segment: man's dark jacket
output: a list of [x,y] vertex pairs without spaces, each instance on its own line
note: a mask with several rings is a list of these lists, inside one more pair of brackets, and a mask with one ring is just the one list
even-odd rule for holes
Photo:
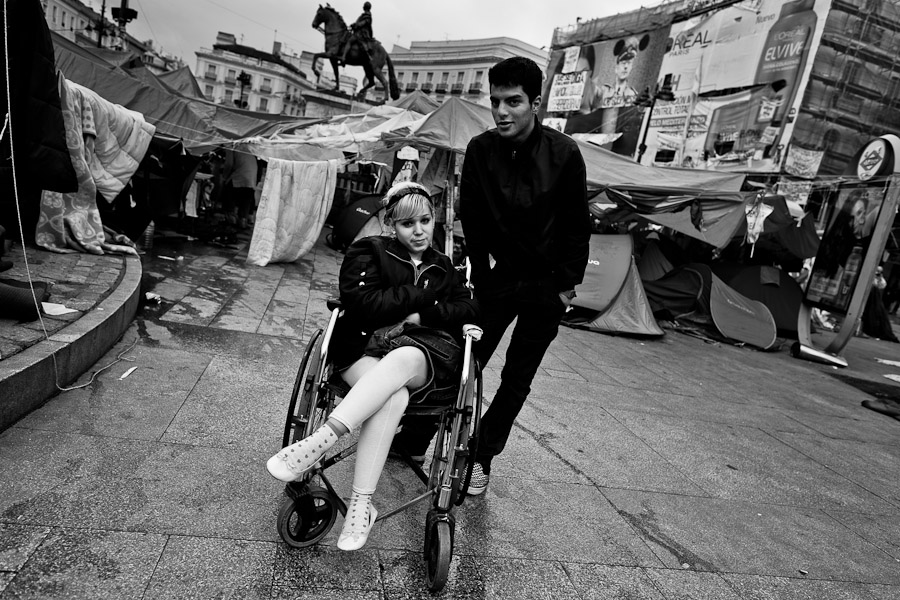
[[[517,147],[504,139],[493,129],[474,137],[468,144],[462,174],[460,196],[460,217],[472,266],[472,279],[476,290],[488,289],[498,281],[551,281],[558,292],[571,290],[582,281],[588,257],[591,228],[587,201],[585,164],[577,145],[572,138],[551,128],[542,126],[535,120],[535,126],[529,137]],[[497,266],[491,271],[488,255],[495,259]]]

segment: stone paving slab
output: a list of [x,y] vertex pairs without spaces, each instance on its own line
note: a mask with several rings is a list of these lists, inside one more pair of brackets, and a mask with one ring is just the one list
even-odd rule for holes
[[801,576],[801,569],[812,578],[894,585],[900,585],[900,564],[877,546],[849,531],[825,512],[816,509],[768,504],[605,489],[604,494],[616,509],[651,546],[667,567],[726,573],[737,573],[789,577]]
[[[246,248],[204,248],[196,242],[166,240],[145,257],[145,290],[159,292],[162,302],[145,305],[123,337],[99,362],[104,364],[133,342],[134,363],[123,361],[98,374],[88,387],[64,392],[0,435],[0,597],[147,598],[408,598],[644,598],[653,599],[894,598],[900,596],[899,422],[860,407],[867,394],[829,376],[829,369],[775,352],[758,352],[668,332],[660,341],[617,337],[564,328],[548,354],[505,452],[495,461],[491,485],[484,496],[468,499],[456,512],[456,544],[447,588],[436,596],[425,590],[422,544],[427,501],[377,524],[367,546],[356,554],[335,548],[342,518],[316,547],[295,550],[281,542],[275,526],[284,486],[264,473],[264,461],[279,444],[289,392],[307,340],[329,317],[325,302],[334,292],[341,256],[321,243],[294,265],[246,266]],[[422,486],[403,464],[389,460],[375,502],[384,510],[414,496]],[[855,338],[849,348],[852,374],[876,376],[869,363],[895,347]],[[486,403],[497,387],[508,335],[484,372]],[[353,460],[328,470],[340,496],[349,495]],[[117,379],[130,366],[139,367],[127,379]]]
[[8,583],[2,593],[5,597],[26,599],[67,598],[82,598],[118,600],[125,598],[138,598],[142,596],[166,544],[166,536],[145,533],[62,528],[53,530]]
[[0,318],[0,361],[23,351],[44,339],[45,333],[56,333],[95,307],[112,292],[124,271],[124,255],[97,255],[78,253],[61,254],[34,247],[24,248],[17,242],[4,259],[13,262],[13,268],[0,273],[0,278],[25,283],[29,281],[49,283],[50,295],[46,302],[61,304],[76,311],[72,314],[51,317],[44,314],[42,319],[24,323],[9,319]]

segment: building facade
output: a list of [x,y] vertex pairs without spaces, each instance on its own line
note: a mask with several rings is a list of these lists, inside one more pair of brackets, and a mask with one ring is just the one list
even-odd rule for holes
[[326,117],[349,112],[354,103],[350,97],[355,90],[357,80],[341,75],[341,92],[332,92],[333,80],[323,71],[321,79],[314,83],[312,72],[312,53],[304,52],[300,54],[285,52],[280,42],[275,42],[271,53],[238,44],[235,35],[220,31],[212,48],[202,48],[196,52],[196,64],[195,75],[206,98],[220,104],[235,105],[254,111],[291,116]]
[[126,27],[112,20],[112,8],[102,15],[91,7],[78,0],[41,0],[48,26],[50,30],[81,46],[102,48],[124,52],[131,52],[140,55],[142,62],[151,72],[158,74],[179,69],[185,66],[180,58],[156,49],[152,40],[140,41],[127,33]]
[[[436,101],[442,102],[453,95],[484,105],[489,105],[487,74],[490,67],[501,60],[514,56],[524,56],[533,60],[543,69],[547,65],[548,53],[527,43],[506,37],[484,39],[437,41],[413,41],[407,49],[395,44],[390,54],[402,96],[418,90],[432,96]],[[383,101],[385,94],[379,85],[373,94],[377,101]]]

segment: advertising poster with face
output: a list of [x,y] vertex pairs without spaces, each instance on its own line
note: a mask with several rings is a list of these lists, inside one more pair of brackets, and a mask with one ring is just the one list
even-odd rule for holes
[[605,134],[605,139],[614,140],[603,146],[620,154],[633,155],[637,147],[643,112],[633,104],[641,90],[655,88],[668,34],[667,29],[659,30],[552,51],[542,94],[541,121],[556,127],[562,125],[563,131],[570,134]]
[[[829,0],[747,0],[721,10],[673,24],[660,72],[671,76],[675,97],[673,113],[669,119],[654,118],[649,127],[643,163],[677,166],[689,155],[694,164],[704,164],[706,169],[779,172],[793,128],[793,122],[806,85],[830,5]],[[700,106],[724,90],[739,90],[752,96],[720,110],[705,129],[694,126],[693,117]],[[705,157],[691,156],[686,149],[703,146]],[[700,145],[690,139],[697,136],[707,137]],[[667,141],[663,147],[659,144],[660,134]],[[672,144],[672,136],[679,138],[679,142]]]
[[810,304],[835,312],[846,313],[884,199],[885,186],[858,187],[842,188],[834,208],[832,216],[824,232],[814,264],[812,273],[807,283],[806,298]]

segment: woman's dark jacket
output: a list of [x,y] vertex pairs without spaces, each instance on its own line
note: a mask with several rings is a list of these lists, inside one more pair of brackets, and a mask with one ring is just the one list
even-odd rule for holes
[[[582,281],[588,257],[591,226],[587,200],[585,163],[575,140],[536,121],[534,129],[524,142],[516,146],[503,139],[494,128],[471,139],[468,145],[462,172],[460,195],[460,217],[472,266],[472,282],[479,293],[500,279],[518,281],[545,281],[559,292],[571,290]],[[489,263],[489,254],[497,262],[493,270]]]
[[337,368],[349,366],[362,355],[367,342],[376,329],[398,323],[413,313],[420,313],[421,325],[441,329],[449,333],[462,345],[462,325],[478,322],[478,305],[466,283],[463,275],[454,268],[450,258],[430,248],[423,253],[422,262],[417,269],[404,246],[394,239],[382,236],[374,236],[358,240],[349,247],[342,264],[339,277],[340,297],[345,311],[336,328],[330,345],[332,360]]

